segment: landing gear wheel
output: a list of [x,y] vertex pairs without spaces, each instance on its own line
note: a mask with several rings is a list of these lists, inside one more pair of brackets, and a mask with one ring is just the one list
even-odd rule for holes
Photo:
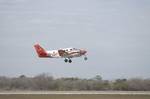
[[63,60],[66,62],[68,62],[68,59]]
[[73,60],[69,59],[69,63],[73,62],[71,61]]
[[84,56],[84,60],[87,60],[89,58],[85,57]]

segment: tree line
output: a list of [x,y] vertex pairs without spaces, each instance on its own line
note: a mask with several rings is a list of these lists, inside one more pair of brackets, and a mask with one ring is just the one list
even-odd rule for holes
[[127,79],[118,79],[111,81],[113,80],[103,80],[101,76],[100,75],[96,75],[96,76],[90,79],[86,79],[73,77],[63,78],[55,78],[52,76],[45,74],[41,74],[34,77],[27,77],[24,75],[22,75],[18,77],[11,77],[0,76],[0,91],[3,90],[41,90],[58,91],[72,91],[89,90],[94,90],[98,91],[103,90],[111,90],[128,91],[150,91],[150,79],[135,78]]

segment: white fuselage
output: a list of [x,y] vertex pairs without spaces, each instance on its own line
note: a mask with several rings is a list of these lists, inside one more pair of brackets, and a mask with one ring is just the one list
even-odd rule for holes
[[60,58],[60,56],[58,52],[58,50],[52,50],[50,51],[46,51],[49,57],[54,58]]
[[47,52],[49,57],[54,58],[62,58],[62,57],[66,58],[67,56],[67,58],[80,57],[81,56],[80,51],[79,49],[73,48],[65,48],[60,50],[63,50],[68,54],[64,56],[60,56],[59,52],[57,51],[59,50],[55,50],[45,51]]

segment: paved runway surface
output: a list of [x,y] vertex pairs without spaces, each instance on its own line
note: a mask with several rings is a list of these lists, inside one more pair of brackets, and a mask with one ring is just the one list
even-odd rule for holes
[[14,91],[12,92],[8,91],[10,92],[4,91],[6,92],[0,92],[0,99],[150,99],[150,92],[146,91],[147,92],[143,91]]
[[137,94],[142,95],[150,95],[150,91],[0,91],[0,94],[118,94],[123,95],[127,94],[132,95],[139,95]]

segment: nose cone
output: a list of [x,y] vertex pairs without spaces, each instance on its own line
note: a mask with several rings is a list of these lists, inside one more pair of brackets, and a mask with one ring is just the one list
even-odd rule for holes
[[82,49],[81,48],[80,53],[83,55],[87,53],[87,51],[83,49]]

